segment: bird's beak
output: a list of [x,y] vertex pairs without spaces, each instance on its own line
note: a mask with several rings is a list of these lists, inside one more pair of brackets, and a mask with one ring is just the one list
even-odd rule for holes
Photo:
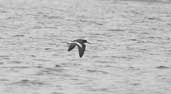
[[88,42],[86,43],[90,44],[92,43]]

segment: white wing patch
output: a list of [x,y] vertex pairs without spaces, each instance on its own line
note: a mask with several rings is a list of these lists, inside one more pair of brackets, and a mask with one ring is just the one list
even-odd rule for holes
[[78,46],[82,48],[83,47],[82,44],[81,44],[78,42],[73,42],[71,43],[76,43]]

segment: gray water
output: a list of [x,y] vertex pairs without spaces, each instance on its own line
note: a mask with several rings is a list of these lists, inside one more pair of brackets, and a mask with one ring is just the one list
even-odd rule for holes
[[[166,2],[145,2],[129,1],[125,0],[121,1],[117,0],[1,0],[0,3],[0,94],[170,94],[171,90],[171,4]],[[88,44],[83,58],[79,58],[77,48],[70,52],[67,52],[67,45],[65,43],[80,38],[86,39],[92,43]]]

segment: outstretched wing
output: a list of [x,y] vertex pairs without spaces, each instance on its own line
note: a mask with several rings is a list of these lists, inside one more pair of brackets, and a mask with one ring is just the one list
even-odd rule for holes
[[86,46],[87,45],[82,44],[82,47],[78,46],[79,54],[80,57],[82,57],[84,53]]
[[76,45],[76,43],[70,43],[69,46],[68,51],[71,51]]

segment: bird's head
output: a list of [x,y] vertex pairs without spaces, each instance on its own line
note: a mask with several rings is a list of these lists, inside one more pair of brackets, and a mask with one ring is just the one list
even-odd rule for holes
[[80,43],[86,43],[90,44],[91,43],[84,39],[76,39],[78,40],[73,40]]
[[82,42],[82,43],[86,43],[90,44],[90,42],[88,42],[88,41],[83,39]]

